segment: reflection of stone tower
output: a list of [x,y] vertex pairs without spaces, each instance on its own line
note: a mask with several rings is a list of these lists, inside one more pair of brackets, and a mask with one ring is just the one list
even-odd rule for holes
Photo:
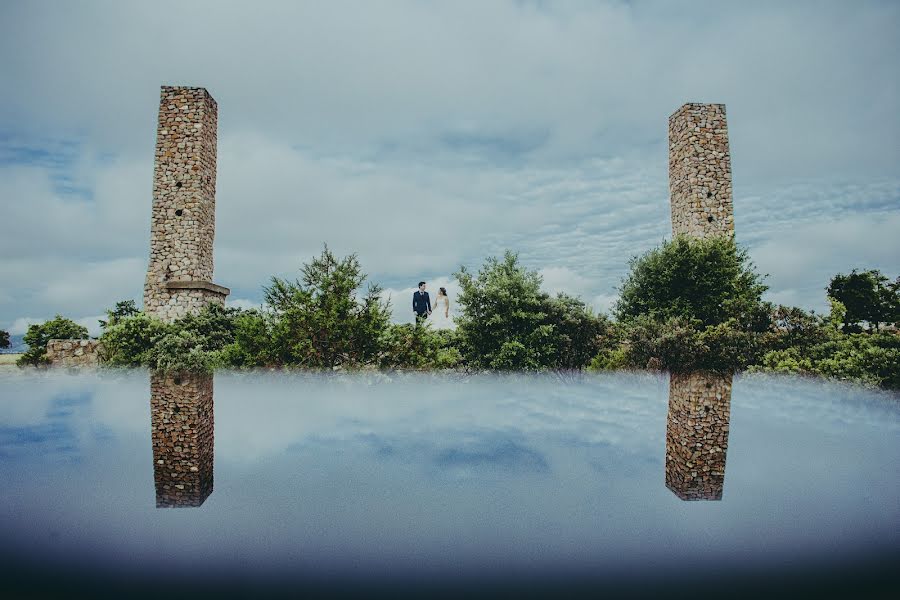
[[144,291],[144,311],[168,322],[191,312],[196,312],[208,303],[223,304],[229,289],[213,284],[213,244],[215,228],[215,205],[217,130],[217,104],[204,88],[163,86],[161,90],[155,161],[150,249],[150,257]]
[[734,235],[731,163],[725,108],[724,104],[687,103],[669,117],[668,127],[669,147],[669,185],[673,235],[686,234],[695,237],[705,237],[711,235]]
[[211,374],[185,374],[165,376],[151,373],[151,417],[156,507],[196,507],[202,505],[213,489],[214,431],[213,404],[213,379]]
[[683,500],[722,500],[729,429],[732,377],[700,373],[682,374],[671,373],[670,377],[669,402],[666,441],[665,476],[666,486]]

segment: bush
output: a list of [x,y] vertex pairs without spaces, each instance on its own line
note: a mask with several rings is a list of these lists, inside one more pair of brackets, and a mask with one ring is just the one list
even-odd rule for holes
[[114,308],[106,311],[108,320],[101,320],[99,321],[101,328],[104,328],[115,323],[119,319],[136,315],[141,312],[137,307],[134,300],[127,300],[117,302]]
[[731,238],[717,236],[701,239],[680,235],[630,262],[631,271],[621,286],[620,297],[614,310],[619,320],[628,321],[644,316],[662,322],[677,319],[700,322],[702,326],[716,325],[733,318],[744,329],[758,331],[767,330],[769,306],[761,301],[761,295],[767,288],[749,260],[746,250],[740,249]]
[[223,347],[219,353],[218,359],[220,364],[227,367],[248,368],[266,366],[272,362],[271,349],[271,327],[265,315],[257,310],[250,310],[237,313],[233,319],[233,342]]
[[806,348],[795,347],[767,352],[751,370],[800,373],[816,375],[894,389],[900,389],[900,337],[888,334],[845,334],[832,337],[822,343]]
[[829,317],[823,317],[812,313],[808,313],[801,308],[779,305],[772,309],[770,316],[771,330],[765,342],[769,351],[784,350],[791,348],[807,348],[825,341],[838,332],[830,324]]
[[380,341],[389,324],[389,304],[379,298],[381,288],[374,284],[369,285],[366,295],[359,301],[355,296],[365,278],[355,254],[339,260],[325,247],[322,255],[303,266],[301,280],[290,282],[273,277],[271,286],[264,289],[266,302],[273,314],[272,331],[272,358],[276,363],[317,368],[332,368],[339,365],[352,367],[375,363],[378,358]]
[[147,355],[147,366],[153,370],[164,373],[175,372],[193,372],[202,373],[211,372],[216,363],[216,355],[203,345],[206,340],[196,333],[188,330],[183,329],[171,331],[164,336]]
[[31,365],[47,364],[46,350],[47,342],[51,339],[88,339],[88,332],[86,328],[57,314],[54,319],[42,323],[29,326],[23,340],[30,347],[17,361],[18,366]]
[[879,330],[880,322],[897,323],[900,319],[900,278],[891,283],[879,270],[867,270],[859,272],[855,269],[848,275],[838,274],[832,278],[826,290],[828,296],[841,302],[847,308],[842,326],[845,332],[860,328],[856,324],[861,321],[867,322],[870,329]]
[[140,312],[115,315],[109,310],[110,318],[100,339],[103,345],[102,361],[106,366],[143,367],[161,371],[208,371],[218,364],[232,366],[231,362],[250,361],[249,350],[243,348],[243,354],[233,348],[240,330],[242,342],[247,340],[242,329],[252,317],[243,315],[239,309],[230,309],[214,304],[209,304],[196,314],[189,314],[171,323],[166,323]]
[[715,325],[704,327],[700,321],[674,317],[662,323],[651,317],[643,316],[632,320],[625,330],[625,341],[624,358],[627,365],[633,368],[653,368],[677,372],[706,371],[728,373],[744,369],[759,359],[763,351],[761,333],[744,331],[734,319]]
[[2,330],[0,330],[0,348],[5,349],[10,347],[10,343],[9,332]]
[[457,346],[454,332],[447,330],[436,331],[419,322],[415,324],[392,324],[386,330],[381,342],[382,348],[378,365],[383,368],[407,368],[412,369],[453,368],[459,366],[462,358]]
[[190,313],[174,321],[173,325],[176,330],[188,332],[202,346],[208,351],[217,351],[234,342],[235,334],[235,319],[241,311],[235,308],[226,308],[220,305],[209,303],[202,310],[195,314]]
[[176,331],[175,327],[140,312],[133,315],[110,319],[100,338],[103,348],[101,359],[104,365],[126,367],[151,366],[153,359],[152,354],[157,345],[166,336]]
[[454,276],[462,287],[458,302],[462,312],[457,320],[461,354],[468,365],[483,369],[516,370],[536,370],[554,368],[584,368],[601,347],[600,336],[607,324],[605,318],[594,316],[580,300],[563,295],[553,298],[540,290],[541,276],[519,265],[517,255],[507,251],[502,261],[492,257],[488,258],[476,277],[462,267]]
[[589,365],[588,370],[595,371],[605,371],[632,368],[629,362],[626,348],[618,347],[620,348],[602,348],[592,360]]
[[588,365],[611,335],[612,326],[605,314],[595,315],[585,303],[579,299],[561,293],[549,301],[547,313],[555,335],[556,357],[554,367],[564,369],[581,369]]

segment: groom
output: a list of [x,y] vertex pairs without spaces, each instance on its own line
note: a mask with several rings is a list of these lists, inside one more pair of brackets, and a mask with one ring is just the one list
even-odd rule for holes
[[418,285],[418,291],[414,292],[413,297],[413,309],[415,313],[417,322],[421,319],[426,319],[428,315],[432,313],[429,294],[425,291],[426,283],[422,280]]

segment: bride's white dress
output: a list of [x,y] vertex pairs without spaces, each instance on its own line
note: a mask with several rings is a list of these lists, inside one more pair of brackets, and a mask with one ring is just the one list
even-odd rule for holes
[[456,329],[456,325],[453,318],[452,314],[448,317],[444,315],[448,312],[449,300],[444,297],[438,297],[435,301],[432,307],[432,312],[425,321],[427,325],[435,329]]

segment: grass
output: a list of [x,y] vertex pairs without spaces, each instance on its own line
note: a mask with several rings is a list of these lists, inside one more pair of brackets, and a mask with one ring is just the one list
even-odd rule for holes
[[21,354],[0,354],[0,366],[14,366],[17,359],[23,355]]

